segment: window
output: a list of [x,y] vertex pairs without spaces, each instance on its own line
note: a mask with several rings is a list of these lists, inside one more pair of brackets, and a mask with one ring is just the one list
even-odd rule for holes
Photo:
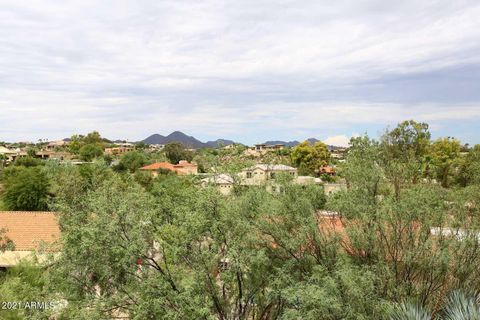
[[247,172],[247,178],[252,178],[252,172]]

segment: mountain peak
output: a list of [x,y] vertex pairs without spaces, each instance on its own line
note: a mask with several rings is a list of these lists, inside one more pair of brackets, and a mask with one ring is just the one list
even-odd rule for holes
[[154,134],[141,141],[147,144],[166,144],[174,142],[178,142],[182,144],[188,148],[199,148],[206,147],[207,145],[193,137],[189,136],[184,133],[180,131],[175,131],[166,136],[163,136],[159,134]]

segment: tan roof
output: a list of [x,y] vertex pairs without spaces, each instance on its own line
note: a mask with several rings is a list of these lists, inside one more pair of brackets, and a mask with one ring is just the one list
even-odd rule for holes
[[40,243],[45,243],[50,244],[56,241],[60,238],[60,231],[56,215],[52,212],[23,212],[19,211],[11,212],[0,211],[0,229],[5,229],[6,232],[1,236],[14,242],[15,247],[15,251],[33,251],[39,248]]

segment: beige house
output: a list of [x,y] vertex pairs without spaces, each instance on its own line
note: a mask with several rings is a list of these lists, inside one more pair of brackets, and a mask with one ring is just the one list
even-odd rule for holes
[[40,261],[46,257],[45,252],[58,252],[59,248],[55,246],[60,237],[60,230],[57,217],[54,212],[5,212],[0,211],[0,230],[4,230],[0,235],[1,240],[0,245],[9,244],[4,252],[0,251],[0,268],[7,268],[17,265],[21,260],[31,258],[35,252]]
[[245,155],[258,156],[264,155],[269,152],[274,151],[281,150],[285,148],[286,147],[282,144],[270,145],[264,144],[257,144],[245,150],[244,153]]
[[260,185],[265,184],[272,180],[275,180],[279,174],[287,174],[291,175],[295,179],[297,176],[297,169],[286,165],[259,164],[252,167],[244,169],[240,174],[241,182],[244,185]]
[[335,193],[341,191],[345,191],[347,188],[347,186],[345,182],[340,182],[338,183],[325,183],[324,186],[324,190],[327,195]]
[[224,174],[219,174],[206,178],[202,179],[201,182],[202,187],[205,187],[209,185],[215,185],[221,194],[228,195],[233,191],[234,187],[234,180],[230,175]]
[[110,148],[105,148],[104,152],[108,155],[120,155],[124,154],[128,152],[134,151],[136,149],[133,147],[114,147]]
[[4,146],[0,146],[0,155],[2,155],[9,161],[13,161],[17,155],[18,154],[18,150],[16,150],[10,149]]
[[68,145],[68,142],[63,140],[58,140],[60,141],[52,141],[47,144],[45,148],[47,150],[53,151],[54,150],[58,147],[63,147]]

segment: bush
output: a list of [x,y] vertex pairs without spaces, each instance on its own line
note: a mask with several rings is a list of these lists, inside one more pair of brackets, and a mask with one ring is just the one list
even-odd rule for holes
[[40,211],[48,209],[47,201],[48,197],[49,181],[45,174],[37,167],[26,168],[20,167],[10,171],[5,178],[5,190],[2,197],[3,202],[6,209],[14,211],[20,210],[31,211]]

